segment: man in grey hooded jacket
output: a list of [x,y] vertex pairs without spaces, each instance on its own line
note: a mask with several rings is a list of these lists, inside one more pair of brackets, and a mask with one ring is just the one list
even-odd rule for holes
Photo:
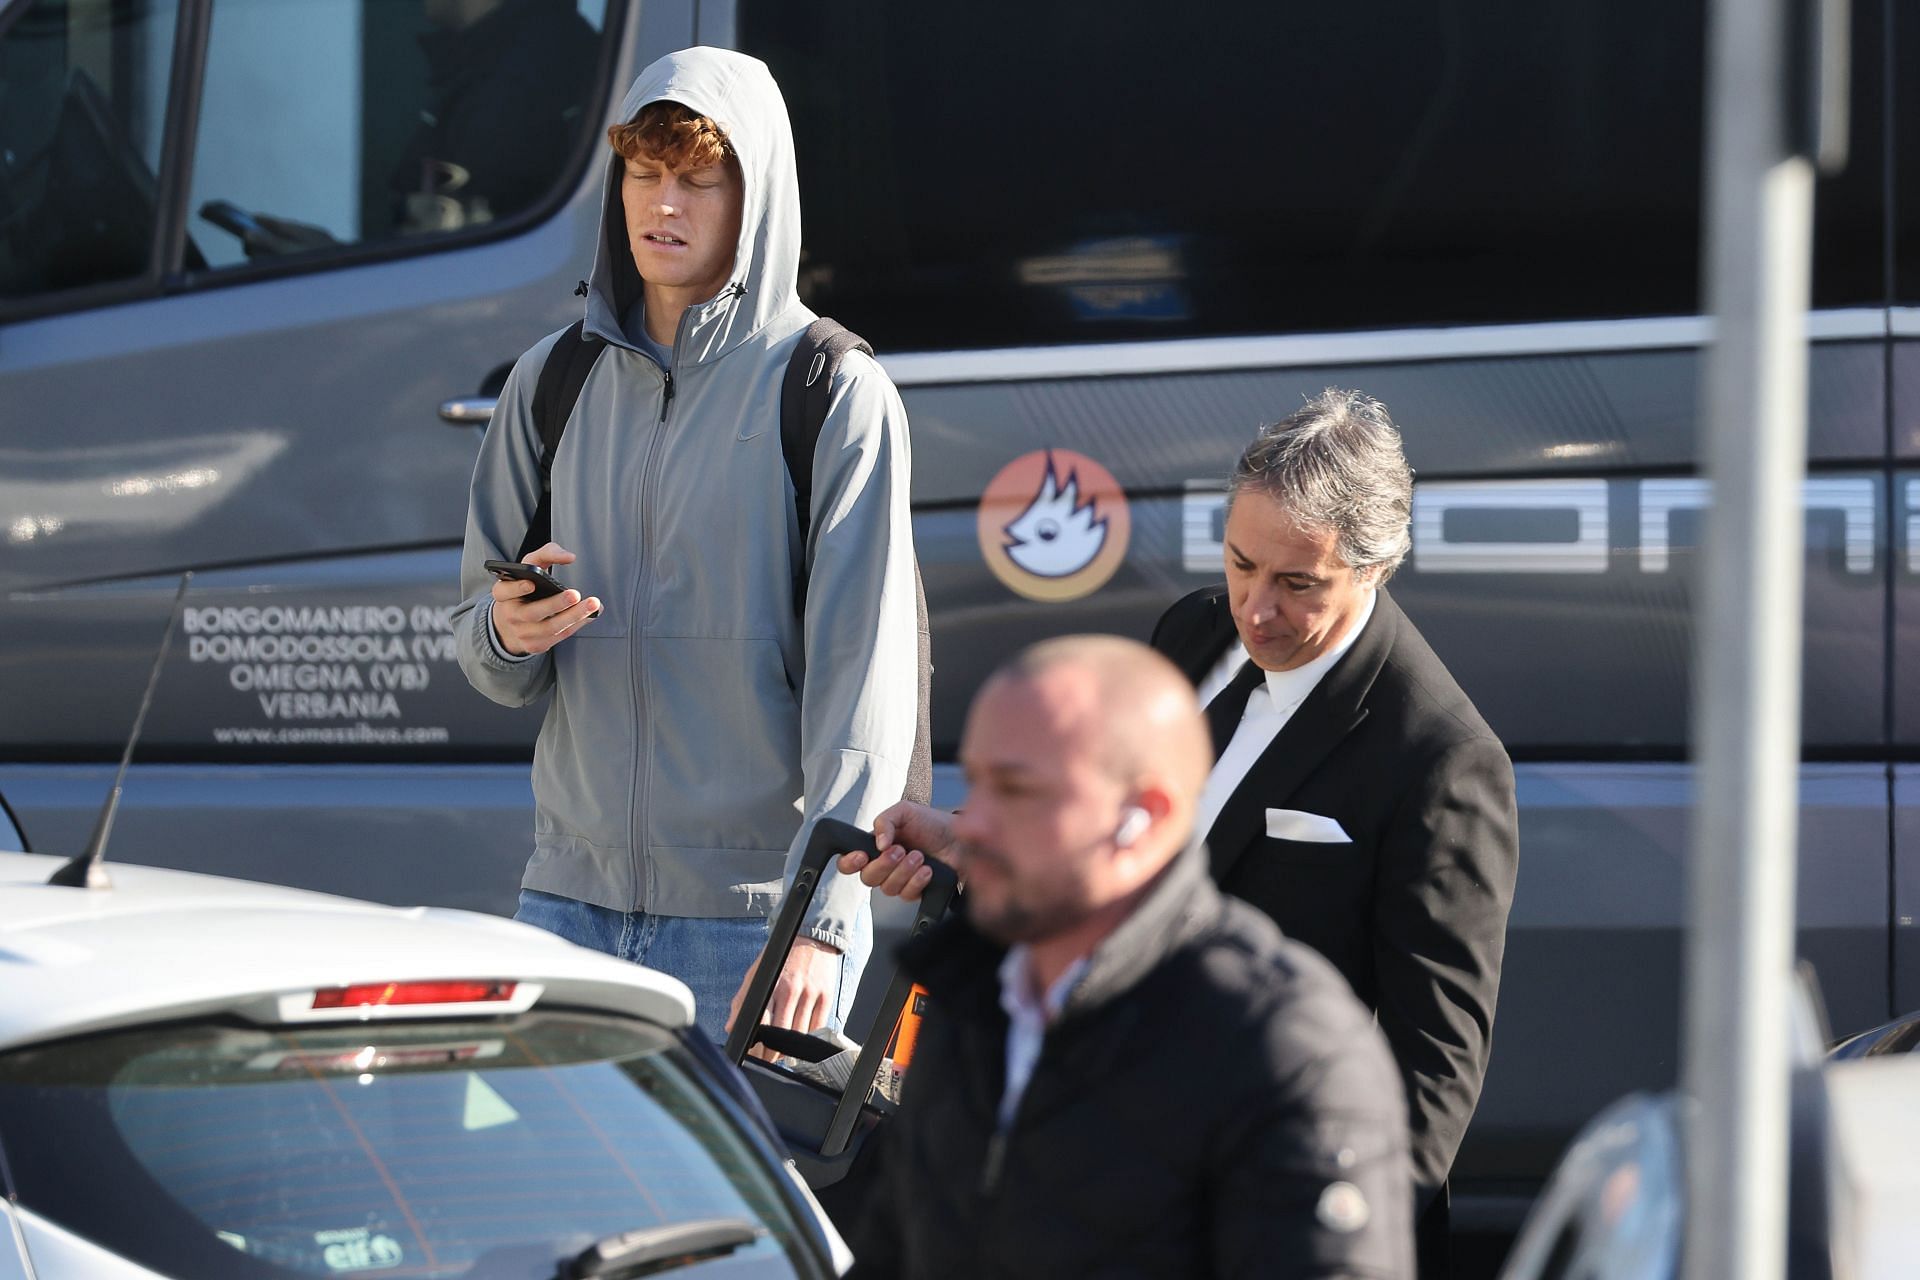
[[[585,337],[601,344],[551,467],[551,541],[524,559],[555,570],[571,589],[535,602],[528,583],[492,581],[483,561],[513,558],[541,496],[540,437],[531,409],[540,372],[560,333],[540,341],[516,363],[477,458],[463,555],[459,661],[472,684],[497,703],[522,706],[552,691],[534,755],[535,837],[517,916],[582,943],[674,974],[694,989],[701,1026],[716,1040],[814,822],[827,815],[864,825],[902,793],[915,732],[918,664],[906,418],[896,391],[874,360],[854,351],[841,364],[812,467],[811,531],[799,529],[780,436],[780,391],[788,360],[813,317],[795,292],[801,233],[792,133],[778,86],[758,59],[700,47],[657,60],[632,85],[610,138],[602,232],[585,301]],[[775,994],[768,1021],[804,1029],[844,1020],[872,939],[866,889],[857,876],[829,876]]]

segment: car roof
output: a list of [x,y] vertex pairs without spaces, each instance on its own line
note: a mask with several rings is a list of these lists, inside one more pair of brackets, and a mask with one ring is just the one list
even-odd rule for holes
[[663,974],[578,947],[544,931],[485,914],[435,907],[396,908],[281,886],[122,863],[108,865],[111,889],[68,888],[44,883],[64,859],[23,853],[0,853],[0,1050],[95,1031],[179,1018],[233,1014],[272,1022],[277,997],[348,985],[473,979],[514,981],[545,1005],[563,1004],[637,1016],[676,1030],[692,1025],[693,999],[685,984]]

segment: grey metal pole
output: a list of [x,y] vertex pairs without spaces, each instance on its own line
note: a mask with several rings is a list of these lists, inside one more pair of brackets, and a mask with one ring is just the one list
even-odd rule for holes
[[1805,32],[1789,25],[1803,10],[1783,0],[1715,0],[1710,12],[1705,283],[1714,325],[1703,390],[1706,461],[1715,494],[1707,522],[1693,663],[1696,794],[1693,817],[1683,1067],[1683,1087],[1692,1103],[1686,1144],[1688,1205],[1682,1271],[1689,1280],[1780,1280],[1784,1270],[1798,760],[1804,518],[1806,341],[1813,172],[1789,115],[1790,58],[1803,57]]

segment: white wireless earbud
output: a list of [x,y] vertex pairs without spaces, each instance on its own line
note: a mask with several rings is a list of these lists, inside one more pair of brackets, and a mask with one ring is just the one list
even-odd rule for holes
[[1121,822],[1113,834],[1112,839],[1115,846],[1123,848],[1131,846],[1147,829],[1151,822],[1151,817],[1145,809],[1136,805],[1127,807],[1123,812]]

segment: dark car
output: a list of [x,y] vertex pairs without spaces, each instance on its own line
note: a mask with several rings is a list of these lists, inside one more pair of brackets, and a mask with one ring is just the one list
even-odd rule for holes
[[[1895,1280],[1920,1271],[1920,1094],[1920,1059],[1911,1054],[1920,1037],[1920,1013],[1844,1040],[1820,1060],[1804,1061],[1794,1072],[1790,1092],[1786,1280]],[[1607,1108],[1577,1136],[1533,1207],[1502,1271],[1502,1280],[1672,1280],[1679,1275],[1686,1214],[1685,1178],[1686,1104],[1678,1094],[1634,1094]]]

